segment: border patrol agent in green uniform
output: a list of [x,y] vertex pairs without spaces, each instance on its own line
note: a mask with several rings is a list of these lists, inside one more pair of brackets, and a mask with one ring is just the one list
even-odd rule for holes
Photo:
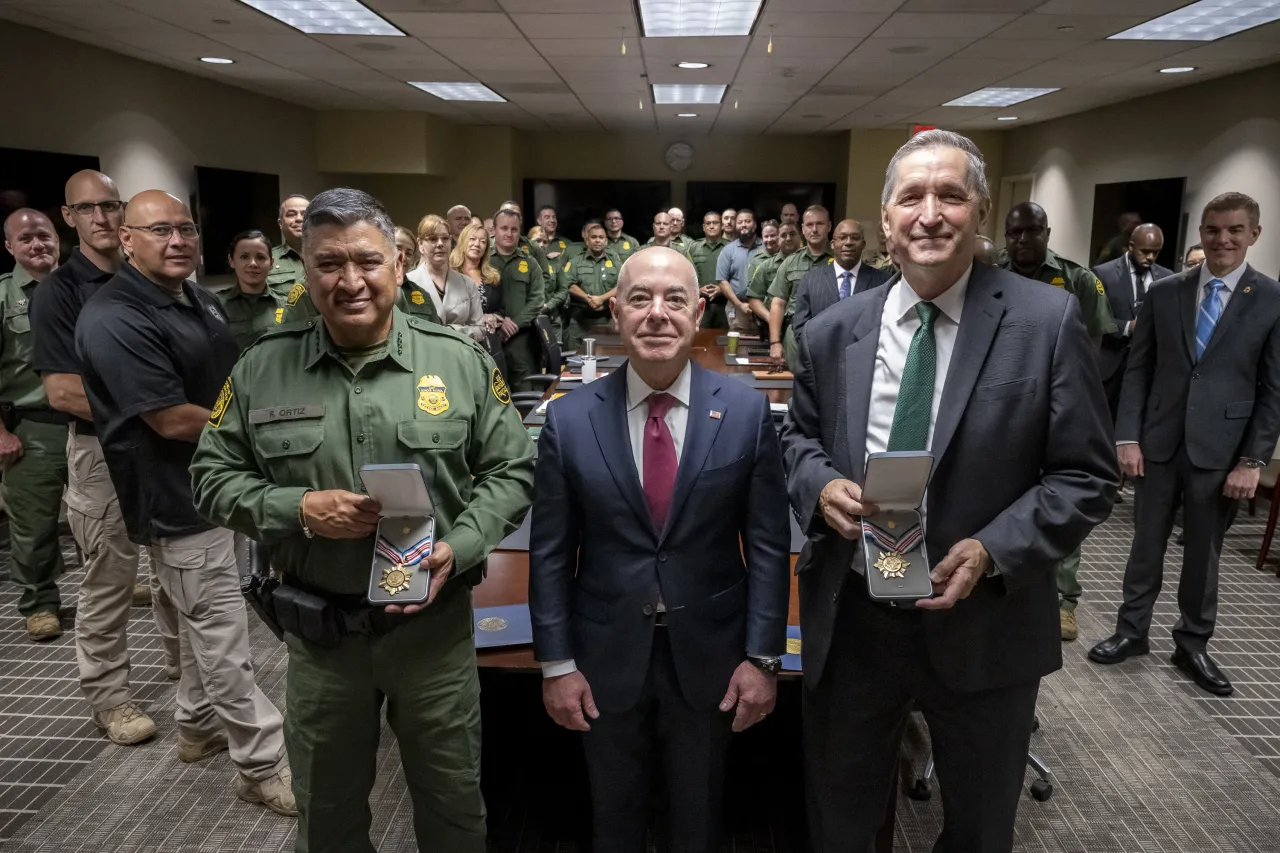
[[[469,853],[485,851],[485,809],[480,789],[480,709],[469,594],[486,556],[518,523],[532,501],[533,449],[499,372],[479,345],[453,331],[392,309],[400,271],[390,219],[378,202],[359,190],[321,192],[309,207],[305,248],[314,300],[324,316],[267,334],[243,354],[218,400],[192,463],[194,498],[204,517],[270,545],[272,568],[283,576],[272,600],[289,652],[285,733],[298,809],[297,853],[373,853],[368,798],[374,783],[382,705],[400,746],[419,849]],[[380,506],[360,490],[362,465],[412,462],[420,465],[435,506],[436,544],[422,565],[433,573],[427,604],[371,608],[366,598]],[[356,315],[339,304],[358,287],[345,277],[351,235],[380,260],[363,278],[372,300]]]
[[59,510],[68,475],[66,452],[69,415],[52,409],[32,364],[32,338],[29,311],[40,280],[58,266],[59,242],[55,229],[46,216],[34,210],[19,209],[4,222],[5,245],[17,262],[13,272],[0,276],[0,413],[4,420],[0,435],[0,460],[3,464],[2,485],[5,508],[9,520],[10,576],[19,590],[18,611],[26,619],[29,639],[52,640],[61,634],[58,616],[61,600],[56,580],[64,571],[58,537]]
[[[608,322],[610,317],[609,300],[613,297],[622,263],[621,259],[607,248],[607,237],[603,224],[596,220],[587,223],[587,250],[569,259],[560,274],[561,285],[569,293],[568,324],[565,337],[566,348],[577,351],[583,338],[588,336],[592,327]],[[592,307],[589,296],[599,303],[599,307]]]
[[672,208],[667,212],[671,219],[670,233],[671,237],[671,247],[688,256],[689,249],[694,241],[683,232],[686,222],[684,214],[679,208]]
[[[1119,331],[1110,310],[1104,286],[1090,270],[1057,255],[1048,248],[1050,232],[1045,211],[1035,203],[1025,202],[1014,206],[1006,217],[1005,228],[1006,248],[1000,259],[1002,267],[1025,277],[1061,288],[1075,295],[1080,304],[1083,320],[1096,351],[1100,349],[1102,336]],[[1083,591],[1077,578],[1081,553],[1078,547],[1059,564],[1057,578],[1060,601],[1061,634],[1063,640],[1075,640],[1078,634],[1074,612]]]
[[542,344],[532,325],[545,304],[546,282],[544,271],[537,259],[519,248],[520,215],[512,210],[500,210],[495,214],[494,223],[496,234],[490,261],[500,274],[506,320],[515,325],[517,331],[504,341],[503,347],[507,370],[507,380],[515,391],[532,390],[524,378],[538,371]]
[[396,307],[405,314],[417,317],[437,325],[444,325],[429,294],[413,281],[405,277],[397,290],[396,299]]
[[704,214],[703,225],[704,237],[692,242],[688,249],[687,254],[697,273],[700,292],[707,304],[702,319],[701,328],[727,328],[727,318],[725,308],[725,298],[720,290],[716,273],[716,266],[720,255],[727,242],[723,237],[723,226],[721,215],[713,211]]
[[618,258],[623,262],[641,248],[641,243],[634,237],[623,231],[624,222],[620,209],[612,208],[605,213],[604,223],[608,237],[608,243],[607,248],[613,251]]
[[273,265],[267,277],[268,285],[277,288],[283,287],[288,291],[288,286],[294,283],[305,283],[305,269],[301,253],[302,222],[309,200],[304,196],[296,194],[287,197],[281,202],[278,224],[281,230],[282,242],[271,250]]
[[806,209],[800,219],[804,245],[801,250],[788,257],[780,264],[766,295],[776,301],[770,302],[770,357],[779,365],[783,359],[793,372],[796,365],[796,348],[795,335],[790,323],[795,307],[795,290],[799,282],[812,267],[819,263],[834,263],[834,256],[829,243],[831,223],[828,211],[820,205],[813,205]]
[[264,333],[285,324],[307,319],[317,315],[301,280],[275,287],[266,282],[272,265],[271,246],[261,231],[245,231],[233,237],[227,257],[238,279],[233,286],[215,293],[227,315],[233,338],[241,352]]

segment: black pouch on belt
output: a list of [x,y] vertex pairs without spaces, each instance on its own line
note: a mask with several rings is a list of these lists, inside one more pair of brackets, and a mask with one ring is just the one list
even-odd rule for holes
[[275,589],[272,597],[276,616],[283,630],[324,648],[337,648],[343,636],[341,613],[334,605],[319,596],[282,583]]

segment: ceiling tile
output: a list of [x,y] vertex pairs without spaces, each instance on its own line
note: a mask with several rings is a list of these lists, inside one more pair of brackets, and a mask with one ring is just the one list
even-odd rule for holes
[[852,14],[845,12],[800,12],[775,10],[769,6],[755,32],[768,34],[771,29],[774,36],[791,37],[845,37],[854,38],[868,36],[887,19],[888,14]]
[[1013,21],[1016,16],[1009,14],[975,13],[897,13],[888,18],[876,31],[874,36],[886,38],[957,38],[968,37],[976,39],[986,35]]
[[471,61],[487,56],[502,60],[521,60],[529,62],[532,67],[545,67],[545,63],[529,43],[523,39],[453,38],[449,39],[426,39],[429,46],[465,68]]
[[630,11],[632,0],[498,0],[507,13],[545,13],[560,14],[613,13],[624,14]]
[[633,74],[637,77],[645,71],[644,64],[639,57],[609,56],[560,56],[547,59],[550,65],[561,72],[572,73],[599,71],[614,74]]
[[1276,39],[1269,41],[1241,41],[1236,37],[1205,44],[1167,57],[1174,64],[1192,64],[1209,61],[1247,61],[1280,56],[1280,33]]
[[1057,39],[1002,39],[990,37],[978,41],[957,52],[954,56],[962,58],[1004,60],[1005,59],[1033,59],[1045,61],[1082,47],[1090,42],[1086,39],[1061,38]]
[[638,32],[633,15],[629,13],[601,14],[512,14],[511,19],[528,38],[550,38],[565,37],[568,32],[579,38],[602,38],[620,41],[623,35],[636,36]]
[[[1104,39],[1147,20],[1145,16],[1055,15],[1030,14],[1022,16],[993,33],[991,37],[1003,39],[1040,39],[1065,38],[1074,40],[1081,39]],[[1120,3],[1116,8],[1124,8]]]
[[[582,56],[603,57],[622,57],[619,40],[612,41],[596,38],[555,38],[553,39],[534,39],[530,40],[535,50],[548,59],[561,56],[570,57]],[[635,55],[640,57],[639,40],[632,38],[628,40],[628,56]]]
[[410,35],[422,38],[461,38],[472,39],[489,37],[497,39],[519,38],[521,34],[506,15],[489,13],[429,12],[413,12],[388,15],[388,19]]
[[1072,57],[1068,56],[1044,63],[1026,71],[1008,77],[998,81],[998,85],[1004,87],[1055,87],[1062,88],[1085,83],[1091,80],[1124,71],[1132,67],[1133,63],[1125,62],[1098,62],[1084,63],[1075,61]]
[[782,60],[802,59],[808,57],[842,57],[848,54],[862,43],[862,39],[850,38],[818,38],[776,37],[772,39],[773,51],[768,51],[769,35],[757,33],[753,38],[746,54],[747,57],[778,62]]
[[1133,16],[1140,16],[1145,19],[1151,19],[1188,4],[1188,0],[1125,0],[1121,3],[1114,0],[1049,0],[1035,10],[1037,14],[1066,15]]
[[421,12],[425,6],[447,7],[450,12],[500,12],[504,10],[497,0],[360,0],[365,4],[384,16],[398,12]]
[[900,7],[900,12],[980,12],[1003,13],[1021,13],[1029,11],[1042,3],[1044,0],[909,0]]
[[255,54],[268,54],[278,52],[294,54],[308,52],[326,54],[332,51],[330,47],[303,34],[294,32],[273,34],[269,33],[257,33],[251,34],[210,32],[210,37],[224,44]]

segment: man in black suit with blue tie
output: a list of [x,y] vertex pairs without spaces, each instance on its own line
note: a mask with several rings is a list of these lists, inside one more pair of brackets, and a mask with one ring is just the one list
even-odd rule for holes
[[778,439],[765,395],[692,363],[689,352],[704,309],[694,268],[678,251],[652,246],[633,255],[622,268],[611,310],[629,361],[608,376],[551,403],[540,438],[530,542],[530,602],[535,658],[542,662],[544,705],[557,724],[582,732],[592,793],[595,853],[644,853],[652,764],[665,769],[670,796],[670,849],[679,853],[718,852],[725,753],[731,733],[759,723],[773,708],[788,613],[790,530]]
[[1114,433],[1120,465],[1135,482],[1135,533],[1125,574],[1116,633],[1089,651],[1090,660],[1109,665],[1149,652],[1148,636],[1154,605],[1162,587],[1164,556],[1180,498],[1183,507],[1185,548],[1177,598],[1181,617],[1172,630],[1175,647],[1172,662],[1205,690],[1216,695],[1230,695],[1233,686],[1206,651],[1216,620],[1219,562],[1224,535],[1236,501],[1253,497],[1262,469],[1273,456],[1280,433],[1280,284],[1248,266],[1245,256],[1260,234],[1260,206],[1247,195],[1231,192],[1212,199],[1204,209],[1199,228],[1206,261],[1200,266],[1153,284],[1138,315]]
[[864,292],[887,282],[894,272],[892,268],[881,270],[862,263],[861,259],[866,246],[863,228],[857,220],[847,219],[836,225],[831,244],[835,259],[835,263],[815,265],[797,284],[793,326],[797,336],[810,319],[845,298]]
[[1092,271],[1103,285],[1118,331],[1104,334],[1099,359],[1099,366],[1113,422],[1117,414],[1121,389],[1136,320],[1147,291],[1154,282],[1172,275],[1172,271],[1155,262],[1164,246],[1164,236],[1159,226],[1148,223],[1134,228],[1124,256],[1094,267]]

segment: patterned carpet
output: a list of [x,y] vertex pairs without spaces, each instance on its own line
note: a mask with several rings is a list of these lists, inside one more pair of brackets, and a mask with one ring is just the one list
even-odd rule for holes
[[[1210,648],[1236,685],[1236,695],[1222,700],[1201,692],[1169,664],[1179,548],[1169,548],[1170,577],[1157,610],[1150,656],[1105,669],[1085,660],[1088,646],[1111,633],[1133,518],[1130,499],[1086,542],[1081,577],[1086,597],[1078,613],[1082,639],[1066,646],[1066,667],[1043,684],[1033,749],[1051,767],[1054,792],[1048,803],[1023,797],[1016,830],[1016,848],[1034,853],[1134,853],[1138,851],[1276,851],[1280,842],[1280,578],[1254,569],[1263,519],[1243,516],[1229,534],[1223,564],[1218,633]],[[291,851],[293,822],[236,800],[229,791],[233,770],[225,753],[199,765],[184,765],[174,757],[173,691],[163,674],[159,640],[147,610],[134,610],[130,628],[134,681],[161,729],[148,745],[124,749],[107,743],[89,721],[79,695],[71,637],[40,647],[27,642],[14,607],[16,595],[6,582],[0,598],[0,796],[0,838],[5,850],[47,853],[82,851]],[[486,783],[490,791],[492,851],[579,851],[584,822],[581,772],[572,739],[558,737],[538,719],[537,678],[486,674]],[[738,852],[803,850],[794,744],[795,684],[784,685],[780,712],[736,749],[730,808],[731,836],[724,849]],[[375,843],[383,853],[415,850],[408,794],[388,730],[372,799]],[[895,851],[928,851],[940,826],[941,804],[936,792],[927,803],[900,797]],[[283,703],[284,652],[268,631],[254,622],[253,642],[260,683],[275,701]],[[916,741],[909,750],[917,768],[923,764],[923,744]],[[540,744],[527,750],[510,747],[523,739]],[[73,591],[79,575],[71,573],[62,588]],[[0,570],[7,581],[7,553],[0,552]],[[756,753],[771,753],[768,774]]]

